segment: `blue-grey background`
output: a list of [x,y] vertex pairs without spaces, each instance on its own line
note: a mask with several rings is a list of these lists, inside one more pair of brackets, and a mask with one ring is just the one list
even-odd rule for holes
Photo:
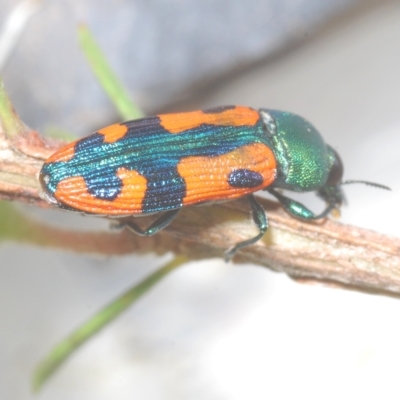
[[[76,23],[88,22],[112,64],[140,106],[148,113],[229,104],[240,104],[290,110],[307,117],[342,156],[348,179],[365,179],[391,185],[392,193],[357,185],[346,187],[349,205],[343,209],[342,221],[400,236],[399,188],[400,104],[400,3],[396,1],[227,1],[46,1],[30,19],[1,73],[19,114],[32,127],[43,131],[52,125],[83,135],[118,118],[98,86],[76,44]],[[399,320],[399,299],[294,283],[284,275],[250,265],[234,267],[218,259],[189,264],[174,273],[73,357],[37,398],[48,399],[219,399],[223,400],[307,398],[311,399],[398,398]],[[104,259],[65,253],[10,243],[0,247],[0,398],[29,399],[29,375],[36,361],[55,343],[103,305],[166,261],[151,255]],[[57,224],[88,225],[88,218],[44,212],[39,214]],[[16,1],[0,0],[0,27],[4,25]]]
[[[93,129],[117,117],[108,100],[95,80],[78,47],[76,30],[78,23],[86,23],[93,31],[111,64],[142,108],[149,114],[180,100],[193,99],[206,82],[212,86],[227,74],[243,69],[289,46],[307,39],[325,22],[329,21],[342,11],[358,2],[354,0],[324,0],[316,2],[309,0],[251,0],[244,2],[240,0],[197,0],[185,1],[137,0],[133,1],[89,0],[79,1],[51,0],[39,2],[43,5],[35,16],[31,18],[21,39],[4,69],[3,75],[17,108],[31,126],[39,129],[51,124],[64,127],[78,133],[87,134],[88,127]],[[7,14],[17,3],[13,0],[1,1],[9,5],[2,8],[0,20],[6,21]]]

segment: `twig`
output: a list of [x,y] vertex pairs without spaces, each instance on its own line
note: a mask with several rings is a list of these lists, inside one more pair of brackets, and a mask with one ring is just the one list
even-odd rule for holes
[[[255,245],[244,249],[236,256],[235,261],[256,263],[298,278],[308,278],[333,281],[363,289],[371,289],[389,292],[400,293],[400,239],[327,220],[313,223],[305,223],[289,216],[281,210],[278,204],[265,200],[260,200],[267,212],[270,223],[270,228],[264,238]],[[142,238],[127,232],[121,234],[109,233],[109,237],[98,236],[106,241],[113,237],[113,247],[96,249],[96,242],[85,250],[111,254],[119,254],[142,247],[146,243],[146,249],[161,252],[169,250],[186,253],[192,258],[201,257],[221,256],[223,252],[233,244],[252,236],[256,231],[256,227],[250,222],[248,205],[244,200],[210,206],[184,208],[177,219],[167,228],[152,238]],[[39,197],[40,188],[37,179],[37,175],[44,159],[62,145],[41,137],[37,132],[32,131],[13,139],[7,139],[0,131],[0,199],[16,200],[35,204],[42,207],[51,207]],[[54,246],[66,247],[61,245],[63,235],[55,236],[55,228],[49,228],[48,235],[49,242]],[[79,242],[69,242],[68,248],[80,251],[85,251]],[[143,219],[143,224],[149,224],[148,219]]]
[[[365,289],[372,289],[400,293],[400,239],[329,220],[311,223],[305,223],[289,216],[275,203],[265,200],[259,200],[266,210],[270,223],[270,228],[264,238],[252,247],[244,248],[240,254],[240,261],[249,261],[266,266],[274,270],[284,272],[295,278],[312,278],[320,280],[333,281]],[[254,235],[255,227],[250,224],[248,207],[244,201],[213,206],[213,212],[207,211],[206,207],[186,209],[182,216],[169,230],[173,235],[205,244],[220,249],[225,249],[234,243]],[[229,210],[229,220],[225,217]]]

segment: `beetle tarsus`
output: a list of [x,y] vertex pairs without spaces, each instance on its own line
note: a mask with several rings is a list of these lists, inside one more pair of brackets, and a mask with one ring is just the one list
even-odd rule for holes
[[266,232],[268,228],[268,220],[264,209],[257,201],[253,195],[249,195],[248,199],[250,203],[252,211],[252,217],[254,222],[259,230],[259,234],[254,237],[244,241],[240,242],[233,247],[227,250],[224,255],[225,261],[230,261],[237,251],[242,248],[253,244],[260,240]]
[[181,209],[173,209],[175,210],[170,210],[166,212],[160,217],[155,220],[148,228],[144,230],[141,228],[131,220],[124,221],[120,223],[120,228],[126,227],[135,233],[141,236],[151,236],[155,234],[163,229],[171,223]]

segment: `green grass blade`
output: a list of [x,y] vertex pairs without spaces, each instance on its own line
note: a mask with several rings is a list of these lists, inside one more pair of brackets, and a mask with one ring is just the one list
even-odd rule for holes
[[168,274],[187,261],[186,257],[178,256],[170,262],[130,289],[112,302],[78,328],[61,342],[53,348],[50,352],[40,363],[35,369],[33,377],[33,390],[36,392],[40,390],[43,385],[72,354],[78,348],[134,303],[137,300]]
[[140,109],[132,102],[129,95],[109,65],[102,51],[98,45],[95,39],[89,30],[86,25],[81,25],[78,30],[79,43],[95,75],[103,88],[117,109],[119,113],[124,120],[136,119],[144,116]]
[[15,111],[9,98],[5,90],[3,82],[0,77],[0,124],[6,136],[10,138],[22,133],[27,130],[25,126]]

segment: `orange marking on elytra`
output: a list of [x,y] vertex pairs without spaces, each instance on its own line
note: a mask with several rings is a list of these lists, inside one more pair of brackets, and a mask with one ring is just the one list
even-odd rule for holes
[[45,161],[46,164],[53,162],[65,162],[69,161],[74,157],[75,153],[75,147],[76,141],[73,141],[75,142],[70,143],[62,148],[56,152]]
[[161,125],[168,131],[175,134],[198,127],[202,124],[230,126],[254,126],[258,121],[260,117],[259,113],[252,108],[240,106],[236,106],[235,108],[225,110],[222,112],[206,113],[201,110],[189,112],[158,115]]
[[[275,156],[267,145],[260,143],[256,143],[250,145],[244,146],[223,155],[212,157],[188,157],[181,160],[177,168],[180,175],[184,178],[186,185],[186,195],[183,201],[184,205],[196,204],[200,202],[224,200],[235,198],[258,191],[268,186],[274,182],[277,173]],[[263,178],[263,183],[257,187],[247,188],[232,187],[228,181],[230,173],[239,169],[248,169],[261,174]]]
[[104,142],[109,143],[113,143],[120,139],[126,134],[128,130],[127,126],[126,126],[122,124],[115,124],[108,126],[97,131],[100,134],[104,135]]
[[135,171],[128,170],[124,168],[119,168],[117,175],[122,181],[122,189],[116,200],[110,201],[97,198],[89,193],[84,178],[80,176],[72,177],[62,180],[58,185],[54,197],[63,204],[78,210],[89,213],[109,215],[125,215],[140,214],[142,211],[142,202],[146,193],[147,183],[147,179]]

